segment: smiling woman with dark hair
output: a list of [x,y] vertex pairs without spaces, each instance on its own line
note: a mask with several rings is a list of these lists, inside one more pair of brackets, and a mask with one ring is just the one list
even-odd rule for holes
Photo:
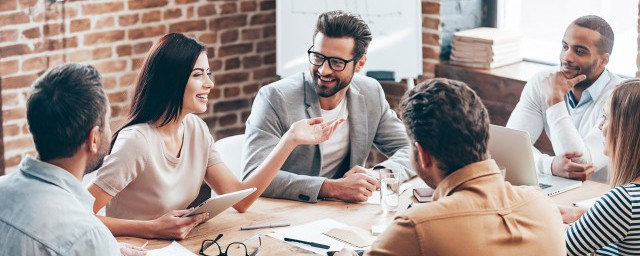
[[256,187],[257,191],[234,205],[235,210],[245,212],[267,187],[293,149],[298,145],[320,143],[329,137],[342,120],[323,123],[321,118],[299,120],[281,138],[277,146],[259,167],[259,171],[242,181],[237,180],[230,170],[222,163],[207,125],[194,114],[204,113],[207,109],[209,91],[214,87],[205,46],[196,40],[173,32],[161,38],[151,49],[137,78],[128,121],[114,136],[110,154],[89,189],[95,198],[94,212],[106,206],[106,217],[99,217],[115,236],[182,239],[189,233],[192,228],[208,216],[202,215],[183,217],[185,209],[196,197],[203,181],[220,194]]

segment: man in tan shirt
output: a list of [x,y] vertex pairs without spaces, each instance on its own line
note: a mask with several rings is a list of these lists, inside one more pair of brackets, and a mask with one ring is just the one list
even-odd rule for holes
[[[371,255],[565,255],[561,216],[553,202],[536,188],[521,186],[517,187],[505,182],[495,162],[487,156],[489,121],[487,111],[478,96],[462,82],[444,79],[431,79],[413,88],[403,99],[401,105],[402,115],[413,149],[413,164],[419,176],[431,187],[436,188],[432,203],[417,205],[397,217],[366,253]],[[345,250],[340,253],[348,256],[350,252]]]

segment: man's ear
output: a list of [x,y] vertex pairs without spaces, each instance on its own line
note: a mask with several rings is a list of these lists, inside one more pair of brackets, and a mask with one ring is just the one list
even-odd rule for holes
[[432,160],[431,162],[431,157],[421,146],[418,142],[414,142],[414,144],[417,150],[418,154],[418,164],[420,165],[421,169],[425,170],[433,164]]
[[363,67],[366,62],[366,54],[365,54],[357,61],[355,68],[355,72],[360,72],[360,71]]
[[97,154],[99,146],[99,143],[103,143],[100,141],[101,135],[101,134],[100,130],[98,126],[94,126],[91,130],[87,139],[85,143],[87,147],[87,150],[93,154]]
[[609,62],[610,55],[609,53],[605,53],[601,55],[602,59],[601,67],[599,67],[604,69],[605,67]]

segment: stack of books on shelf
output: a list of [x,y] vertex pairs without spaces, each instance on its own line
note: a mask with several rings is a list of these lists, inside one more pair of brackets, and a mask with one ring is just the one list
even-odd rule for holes
[[456,65],[474,68],[480,68],[485,69],[494,68],[522,61],[522,55],[520,51],[520,43],[521,39],[520,35],[495,28],[482,27],[454,33],[452,44],[451,59],[450,63]]

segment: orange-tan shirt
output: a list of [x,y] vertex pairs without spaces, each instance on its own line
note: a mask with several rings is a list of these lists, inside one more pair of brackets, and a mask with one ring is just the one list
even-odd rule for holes
[[468,165],[450,174],[439,184],[434,193],[433,202],[416,206],[396,217],[394,221],[372,246],[367,255],[483,255],[565,255],[564,235],[561,216],[552,200],[534,187],[514,186],[504,181],[494,160],[490,159]]

